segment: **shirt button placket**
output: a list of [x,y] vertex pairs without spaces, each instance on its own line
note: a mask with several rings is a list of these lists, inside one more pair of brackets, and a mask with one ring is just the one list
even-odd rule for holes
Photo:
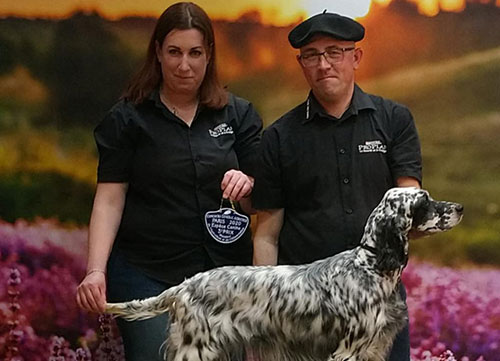
[[[348,159],[342,157],[339,159],[339,163],[343,165],[341,168],[347,169],[348,165]],[[351,180],[348,176],[344,176],[342,179],[342,183],[345,187],[346,186],[350,185],[351,181]],[[340,147],[338,150],[339,155],[344,156],[348,156],[347,151],[345,147]],[[347,205],[344,209],[344,210],[347,215],[352,215],[353,213],[353,209],[348,206]],[[345,199],[346,199],[347,194],[350,194],[351,190],[349,189],[343,188],[342,191],[345,196],[344,200]]]
[[192,130],[190,127],[188,130],[188,137],[189,145],[191,153],[191,159],[192,159],[195,172],[195,187],[198,191],[201,187],[201,185],[199,179],[200,172],[199,167],[199,156],[196,154],[197,150],[195,144],[193,144],[193,135]]

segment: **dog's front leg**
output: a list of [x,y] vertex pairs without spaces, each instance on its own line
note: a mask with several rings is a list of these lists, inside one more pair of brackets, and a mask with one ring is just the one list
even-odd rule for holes
[[355,360],[349,356],[346,357],[346,355],[340,355],[337,353],[330,355],[327,361],[357,361],[359,360]]

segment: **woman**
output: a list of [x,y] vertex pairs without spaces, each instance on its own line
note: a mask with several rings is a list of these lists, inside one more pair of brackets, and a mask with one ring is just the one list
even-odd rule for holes
[[[210,236],[205,223],[205,213],[221,208],[223,198],[239,202],[242,209],[250,210],[249,197],[253,187],[253,169],[262,126],[262,121],[249,102],[227,93],[219,84],[216,72],[214,34],[210,20],[204,11],[195,4],[182,2],[170,6],[159,18],[150,41],[145,64],[126,91],[122,100],[115,105],[94,131],[99,152],[98,183],[89,228],[88,273],[77,289],[77,303],[84,309],[95,312],[103,312],[106,302],[116,302],[153,296],[195,274],[217,266],[252,263],[252,248],[249,229],[237,240],[220,243]],[[124,343],[126,360],[161,360],[160,347],[166,337],[167,317],[160,316],[151,320],[134,322],[117,320]]]

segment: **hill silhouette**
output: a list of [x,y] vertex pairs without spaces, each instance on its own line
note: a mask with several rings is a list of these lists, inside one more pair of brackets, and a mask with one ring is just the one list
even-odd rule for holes
[[468,3],[466,9],[461,12],[441,12],[432,18],[418,14],[416,5],[403,0],[394,0],[388,7],[382,7],[374,4],[368,16],[361,21],[366,28],[366,38],[361,42],[366,54],[364,63],[370,64],[359,73],[361,79],[379,75],[406,66],[453,58],[475,51],[489,49],[500,45],[500,8],[496,6],[494,2],[484,3]]

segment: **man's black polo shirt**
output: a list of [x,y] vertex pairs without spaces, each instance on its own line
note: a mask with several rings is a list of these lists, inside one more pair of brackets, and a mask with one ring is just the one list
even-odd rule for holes
[[356,85],[351,105],[340,119],[329,116],[311,94],[307,101],[290,111],[267,128],[264,132],[261,144],[261,158],[252,197],[254,207],[258,209],[270,209],[285,208],[284,221],[279,238],[279,264],[301,264],[327,257],[358,245],[361,238],[366,220],[372,210],[382,198],[386,190],[394,186],[398,177],[409,176],[421,181],[421,158],[419,141],[413,118],[406,107],[380,97],[366,94]]
[[245,174],[253,175],[262,125],[261,119],[249,102],[231,95],[227,106],[220,110],[204,108],[199,109],[190,127],[170,112],[161,102],[157,90],[150,97],[138,106],[124,100],[115,105],[95,130],[95,137],[99,152],[98,182],[128,182],[129,186],[122,219],[114,247],[123,252],[130,262],[142,268],[147,273],[168,283],[175,284],[198,272],[214,266],[241,264],[251,264],[252,248],[250,231],[234,243],[222,244],[212,239],[205,228],[204,217],[206,212],[219,209],[222,195],[220,184],[225,172],[230,169],[241,169]]

